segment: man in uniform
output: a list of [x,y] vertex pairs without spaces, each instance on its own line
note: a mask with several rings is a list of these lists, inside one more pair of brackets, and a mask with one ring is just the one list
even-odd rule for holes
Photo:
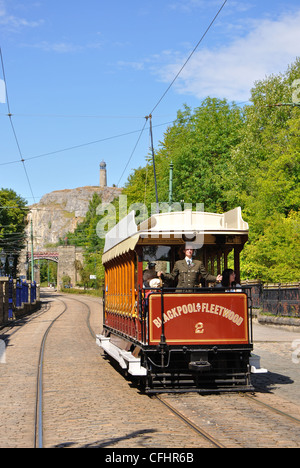
[[192,258],[194,250],[188,246],[184,249],[185,255],[185,259],[177,261],[174,266],[172,273],[169,274],[161,272],[156,273],[158,277],[174,280],[178,278],[177,288],[193,288],[198,286],[201,278],[204,278],[207,282],[211,282],[222,281],[222,275],[215,276],[211,275],[206,271],[204,266],[202,262],[198,260],[193,260]]

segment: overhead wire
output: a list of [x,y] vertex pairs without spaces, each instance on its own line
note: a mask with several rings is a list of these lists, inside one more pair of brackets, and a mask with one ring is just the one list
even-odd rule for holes
[[150,113],[151,116],[172,87],[194,54],[206,36],[209,31],[212,27],[218,17],[225,6],[227,2],[227,0],[224,1],[224,2],[213,19],[200,39],[178,72],[166,90],[156,104]]
[[142,129],[140,133],[137,141],[132,152],[126,165],[124,169],[118,182],[117,186],[119,186],[120,181],[121,181],[126,170],[136,150],[143,133],[145,129],[147,122],[147,120],[146,120]]
[[[25,117],[35,117],[56,118],[81,118],[102,119],[127,119],[125,120],[132,119],[140,119],[143,117],[141,116],[124,116],[126,115],[121,116],[103,115],[90,115],[62,114],[24,114],[14,113],[14,116]],[[6,113],[0,113],[0,115],[4,116],[8,116],[7,115]]]
[[[131,135],[137,133],[141,133],[145,130],[145,126],[141,129],[117,135],[90,142],[77,145],[70,147],[65,148],[51,152],[45,153],[38,155],[30,157],[22,158],[25,160],[23,161],[28,161],[41,158],[46,157],[57,154],[92,145],[102,142],[119,138]],[[20,159],[17,160],[0,163],[0,166],[10,165],[13,164],[20,163]],[[171,124],[174,121],[170,121],[161,124],[155,125],[154,128]]]
[[[13,115],[11,111],[7,88],[7,83],[5,73],[4,62],[1,47],[0,48],[0,55],[6,91],[6,97],[8,110],[8,114],[6,114],[9,118],[13,133],[17,146],[20,158],[19,160],[1,163],[0,166],[13,164],[21,162],[26,176],[32,197],[35,203],[35,198],[25,163],[27,161],[49,156],[87,146],[136,133],[139,133],[137,141],[118,182],[117,187],[119,185],[137,148],[149,118],[151,123],[152,115],[170,90],[206,36],[225,6],[228,0],[225,0],[220,8],[194,48],[170,84],[155,105],[152,110],[146,118],[146,122],[141,130],[134,131],[82,144],[46,153],[24,159],[12,119]],[[76,116],[79,117],[108,118],[107,116]],[[136,118],[138,117],[115,116],[110,118]],[[173,121],[158,125],[154,125],[153,128],[173,123]],[[56,115],[56,117],[76,117],[74,116],[60,115]],[[44,115],[45,117],[49,117],[51,115]]]
[[35,196],[34,196],[32,187],[24,160],[19,142],[13,122],[12,117],[9,98],[8,91],[6,76],[4,63],[1,46],[0,48],[0,54],[1,62],[3,77],[5,85],[6,100],[8,111],[8,115],[12,130],[20,156],[20,160],[22,163],[25,174],[30,190],[32,196],[35,203]]
[[[210,30],[222,11],[226,4],[228,0],[225,0],[214,17],[196,45],[174,78],[151,111],[146,117],[146,124],[149,119],[150,127],[150,135],[153,140],[152,125],[152,116],[154,112],[163,100],[172,87],[188,63],[191,59]],[[132,153],[120,178],[118,186],[127,168],[129,163],[132,158],[133,154]],[[134,151],[135,152],[137,145],[140,139],[141,134],[136,145]],[[153,165],[154,163],[154,154],[153,156]],[[153,147],[152,150],[153,152]]]

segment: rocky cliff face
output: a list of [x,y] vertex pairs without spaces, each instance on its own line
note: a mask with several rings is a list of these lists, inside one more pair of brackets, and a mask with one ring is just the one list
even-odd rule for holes
[[[79,188],[52,192],[43,196],[39,203],[32,206],[29,218],[32,218],[33,223],[34,245],[34,250],[44,251],[51,244],[56,244],[60,238],[63,238],[67,232],[73,232],[79,223],[83,221],[87,213],[90,201],[95,193],[98,193],[103,202],[109,202],[120,195],[122,189],[114,187],[83,187]],[[28,241],[30,238],[30,222],[27,228]]]

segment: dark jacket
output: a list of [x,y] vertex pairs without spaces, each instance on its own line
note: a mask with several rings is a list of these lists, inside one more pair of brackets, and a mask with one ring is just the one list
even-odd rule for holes
[[203,278],[209,282],[216,282],[216,277],[211,275],[206,271],[204,266],[202,262],[198,260],[193,260],[191,266],[188,266],[186,260],[185,260],[180,260],[175,263],[172,273],[169,274],[165,273],[162,276],[163,280],[165,278],[174,280],[178,278],[177,288],[192,288],[199,285],[201,278]]

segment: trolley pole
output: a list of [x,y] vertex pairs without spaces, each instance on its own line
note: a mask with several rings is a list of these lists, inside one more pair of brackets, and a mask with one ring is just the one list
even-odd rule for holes
[[173,168],[174,166],[172,161],[170,164],[169,181],[169,212],[171,211],[171,207],[173,202]]
[[150,115],[145,118],[150,120],[150,130],[151,144],[152,158],[153,164],[154,178],[155,184],[156,202],[156,211],[158,215],[159,213],[159,202],[158,197],[157,180],[156,176],[155,159],[154,147],[153,138],[152,118],[152,117],[151,113]]

